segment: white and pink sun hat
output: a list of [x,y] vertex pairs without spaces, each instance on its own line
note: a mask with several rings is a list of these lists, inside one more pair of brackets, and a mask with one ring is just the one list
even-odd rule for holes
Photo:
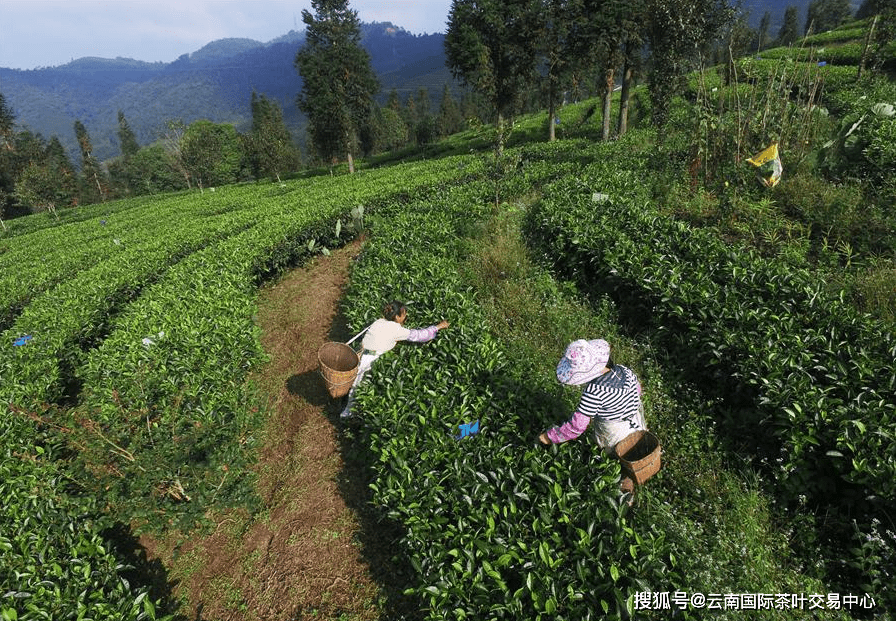
[[557,378],[561,383],[569,385],[580,385],[591,381],[603,372],[610,357],[610,347],[607,341],[602,339],[590,340],[579,339],[569,344],[563,357],[557,367]]

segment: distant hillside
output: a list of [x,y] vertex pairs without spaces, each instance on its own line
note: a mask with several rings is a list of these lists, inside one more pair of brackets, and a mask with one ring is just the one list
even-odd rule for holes
[[[757,29],[763,16],[767,11],[771,16],[770,29],[773,34],[777,34],[782,24],[785,12],[788,7],[793,6],[798,8],[799,25],[801,32],[805,25],[808,7],[812,0],[742,0],[741,7],[748,15],[747,23],[753,28]],[[861,4],[861,0],[851,0],[851,4],[854,14]]]
[[[0,69],[0,89],[16,115],[17,129],[26,128],[47,138],[57,135],[77,165],[80,159],[73,128],[76,119],[84,123],[90,133],[95,154],[101,161],[118,155],[117,114],[121,109],[142,146],[155,140],[167,120],[180,119],[187,123],[201,118],[233,124],[242,132],[251,124],[250,101],[253,90],[279,102],[286,122],[297,141],[304,137],[305,119],[294,103],[302,81],[293,65],[295,54],[304,41],[304,32],[292,31],[266,44],[242,37],[217,40],[190,54],[186,54],[171,63],[149,63],[131,59],[80,58],[62,66],[32,70]],[[446,83],[456,90],[458,86],[445,66],[442,34],[414,35],[390,23],[362,23],[362,43],[381,82],[383,99],[395,88],[403,99],[425,86],[436,103]]]

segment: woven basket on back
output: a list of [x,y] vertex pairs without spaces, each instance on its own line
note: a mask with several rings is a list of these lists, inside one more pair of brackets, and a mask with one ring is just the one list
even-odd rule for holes
[[661,445],[656,435],[646,430],[637,430],[616,444],[615,451],[620,460],[623,472],[632,478],[638,485],[642,484],[659,471],[661,464]]
[[329,393],[334,398],[342,397],[348,393],[357,374],[359,363],[359,357],[353,348],[344,343],[336,342],[327,342],[321,346],[318,353],[319,371],[325,382]]

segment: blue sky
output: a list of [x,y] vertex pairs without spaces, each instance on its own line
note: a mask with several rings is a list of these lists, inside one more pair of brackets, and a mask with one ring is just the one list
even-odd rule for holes
[[[309,0],[0,0],[0,67],[22,69],[62,65],[80,57],[91,56],[107,58],[122,57],[151,62],[158,61],[171,62],[183,54],[195,51],[211,41],[229,37],[249,38],[267,42],[293,29],[303,30],[302,9],[312,10]],[[415,34],[444,32],[452,0],[350,0],[349,4],[363,22],[389,21]]]

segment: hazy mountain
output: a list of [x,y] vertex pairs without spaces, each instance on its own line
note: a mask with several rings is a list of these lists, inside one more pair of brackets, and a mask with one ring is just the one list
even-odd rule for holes
[[[776,35],[782,24],[785,12],[788,7],[795,6],[798,10],[799,24],[800,30],[804,29],[809,5],[812,0],[741,0],[741,7],[748,15],[747,23],[753,28],[758,28],[763,15],[768,12],[771,18],[770,31]],[[861,4],[861,0],[851,0],[850,4],[855,14]]]
[[[145,145],[157,138],[166,121],[174,118],[189,123],[199,118],[232,123],[241,131],[247,131],[251,123],[250,105],[252,89],[278,102],[284,113],[284,118],[297,140],[303,139],[305,120],[294,103],[302,82],[292,62],[304,39],[304,32],[292,31],[267,43],[239,37],[215,41],[190,54],[186,54],[171,63],[151,63],[125,58],[108,59],[85,57],[57,67],[28,70],[0,69],[0,90],[16,115],[17,129],[28,129],[45,137],[58,136],[77,165],[80,159],[73,128],[75,120],[82,121],[90,133],[95,156],[102,160],[118,155],[117,112],[122,109],[140,144]],[[445,65],[442,34],[414,35],[390,23],[362,23],[362,43],[381,82],[383,100],[394,87],[403,101],[424,86],[436,106],[446,82],[454,91],[458,88]]]

